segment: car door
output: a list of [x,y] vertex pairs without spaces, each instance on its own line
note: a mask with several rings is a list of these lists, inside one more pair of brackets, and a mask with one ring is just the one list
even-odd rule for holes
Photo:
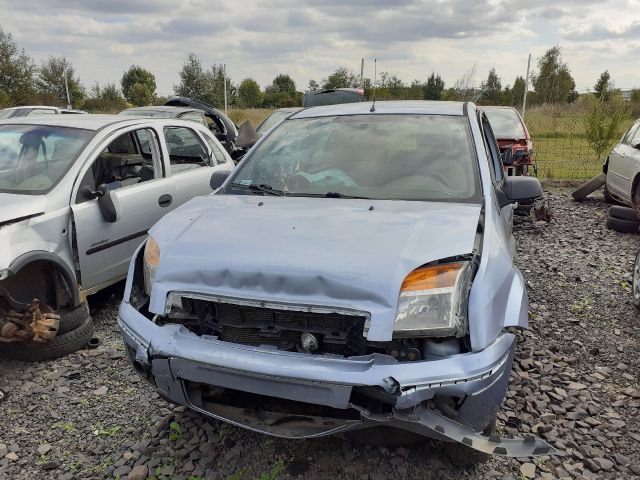
[[640,122],[636,122],[632,126],[610,153],[606,181],[609,192],[628,201],[631,201],[631,183],[633,179],[633,166],[636,162],[634,159],[639,156],[640,151],[632,148],[632,140],[639,137],[640,129]]
[[[82,286],[89,294],[126,276],[129,262],[134,250],[144,239],[149,228],[163,216],[176,206],[174,180],[165,176],[160,139],[161,131],[149,126],[138,126],[120,130],[106,138],[91,158],[80,171],[72,199],[74,240],[81,273],[80,278]],[[106,195],[118,204],[120,215],[115,221],[107,221],[99,202],[106,200]],[[102,198],[93,198],[98,187],[107,192]]]
[[[497,142],[489,122],[485,114],[481,114],[480,121],[483,134],[483,139],[488,158],[492,181],[495,190],[501,190],[504,183],[504,172],[502,162],[500,156]],[[511,255],[515,250],[515,240],[513,236],[513,228],[514,204],[508,204],[500,208],[498,205],[503,228],[510,247]]]
[[178,125],[166,125],[163,129],[163,147],[166,152],[165,156],[168,175],[175,183],[175,201],[177,206],[196,196],[206,195],[212,192],[210,185],[210,180],[213,173],[218,170],[229,170],[233,169],[233,163],[216,139],[209,132],[194,128]]

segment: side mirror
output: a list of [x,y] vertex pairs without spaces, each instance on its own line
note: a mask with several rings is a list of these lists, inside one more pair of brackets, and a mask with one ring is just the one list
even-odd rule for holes
[[104,185],[100,185],[95,191],[91,189],[90,185],[85,185],[80,188],[80,192],[85,198],[89,200],[97,198],[104,196],[106,189]]
[[217,190],[224,182],[227,178],[231,172],[226,170],[220,170],[214,172],[211,177],[210,182],[210,186],[212,190]]
[[121,218],[122,214],[120,203],[116,192],[104,189],[104,194],[98,198],[98,205],[104,219],[106,221],[110,223],[115,223]]
[[514,203],[525,202],[529,202],[543,195],[543,190],[539,181],[537,178],[525,176],[509,176],[505,177],[502,189],[498,191],[498,197],[501,207]]

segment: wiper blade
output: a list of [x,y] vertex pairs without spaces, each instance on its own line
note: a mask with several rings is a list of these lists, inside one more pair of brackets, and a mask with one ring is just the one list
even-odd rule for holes
[[230,186],[236,188],[244,189],[249,190],[254,192],[258,192],[271,195],[280,196],[285,195],[285,192],[274,188],[267,184],[251,184],[231,183]]
[[351,195],[345,194],[338,192],[334,192],[330,191],[323,193],[290,193],[287,195],[292,196],[312,197],[327,198],[334,198],[355,199],[370,199],[370,198],[362,196]]

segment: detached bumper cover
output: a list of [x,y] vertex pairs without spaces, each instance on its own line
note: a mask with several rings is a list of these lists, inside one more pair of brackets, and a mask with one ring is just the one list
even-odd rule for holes
[[[179,325],[156,326],[128,303],[123,301],[119,315],[119,323],[130,358],[138,373],[145,377],[165,396],[210,416],[263,433],[291,438],[313,437],[381,425],[395,426],[440,439],[458,441],[485,452],[513,456],[547,455],[553,453],[553,448],[541,440],[503,440],[485,437],[474,431],[483,429],[482,418],[474,425],[473,414],[452,420],[424,407],[423,402],[437,396],[466,397],[466,410],[472,412],[481,405],[498,408],[505,394],[515,346],[515,336],[503,333],[487,348],[479,352],[457,355],[438,360],[399,363],[389,356],[377,354],[347,358],[279,351],[265,347],[254,347],[219,341],[215,337],[198,336]],[[196,383],[337,409],[352,409],[360,413],[358,420],[323,417],[287,415],[261,411],[257,414],[227,405],[209,404],[191,390]],[[351,398],[354,392],[373,392],[391,404],[392,413],[382,415],[370,413],[361,405],[356,405]]]

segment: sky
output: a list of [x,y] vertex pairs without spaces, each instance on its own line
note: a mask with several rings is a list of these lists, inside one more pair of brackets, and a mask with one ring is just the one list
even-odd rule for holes
[[189,52],[195,52],[205,66],[225,63],[229,74],[236,83],[249,76],[265,88],[279,72],[288,74],[295,80],[298,90],[305,91],[310,78],[320,82],[341,65],[359,73],[361,57],[365,59],[365,76],[373,78],[373,59],[377,58],[378,73],[385,71],[409,83],[415,79],[423,81],[433,72],[440,74],[448,87],[475,65],[475,82],[479,84],[494,66],[504,86],[526,74],[528,53],[532,53],[532,71],[536,69],[536,61],[550,46],[559,45],[580,93],[592,88],[601,72],[608,68],[616,87],[624,89],[640,87],[640,0],[455,0],[449,1],[415,0],[310,0],[228,1],[187,0],[180,2],[165,0],[0,0],[0,27],[12,34],[15,42],[38,62],[52,55],[63,55],[71,61],[84,85],[90,88],[94,83],[119,82],[123,72],[132,64],[142,65],[155,75],[159,94],[171,94],[180,69]]

